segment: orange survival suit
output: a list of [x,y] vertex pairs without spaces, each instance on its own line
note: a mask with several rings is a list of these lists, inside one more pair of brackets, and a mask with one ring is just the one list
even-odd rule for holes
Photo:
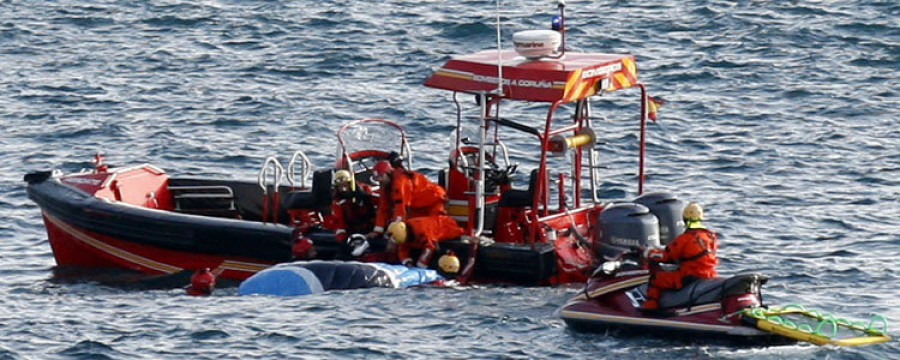
[[678,263],[678,269],[673,271],[652,271],[647,291],[647,299],[643,304],[642,309],[649,310],[658,309],[662,290],[675,290],[683,288],[685,278],[689,276],[702,279],[713,278],[717,276],[716,267],[719,262],[716,254],[718,247],[717,235],[698,223],[693,228],[689,223],[689,228],[670,243],[663,249],[648,249],[647,260],[654,262]]
[[391,171],[391,180],[390,185],[379,190],[380,194],[377,205],[377,212],[375,220],[375,230],[382,233],[389,221],[402,221],[407,218],[447,214],[443,204],[446,200],[446,192],[441,186],[430,181],[423,174],[397,167]]
[[397,253],[398,257],[404,265],[412,266],[412,260],[410,254],[410,249],[421,249],[422,251],[415,265],[420,268],[426,268],[430,263],[431,259],[437,248],[437,243],[441,241],[456,238],[463,235],[464,231],[451,216],[443,215],[434,215],[432,216],[418,217],[410,218],[405,221],[410,238],[397,246]]

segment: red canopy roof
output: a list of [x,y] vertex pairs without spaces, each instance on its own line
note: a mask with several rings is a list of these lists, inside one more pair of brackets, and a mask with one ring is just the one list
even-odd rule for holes
[[[570,102],[591,96],[602,90],[612,91],[633,86],[637,83],[637,74],[634,55],[591,53],[575,53],[567,52],[563,58],[530,60],[520,56],[513,50],[504,50],[499,52],[502,65],[503,97],[516,100],[553,102],[559,100]],[[498,79],[498,50],[488,50],[477,53],[453,58],[426,80],[425,86],[468,93],[491,92],[497,89]]]

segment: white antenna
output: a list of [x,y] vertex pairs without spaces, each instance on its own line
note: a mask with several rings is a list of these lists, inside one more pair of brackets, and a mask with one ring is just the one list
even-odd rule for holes
[[498,96],[503,96],[503,82],[502,61],[501,50],[502,52],[501,43],[501,29],[500,6],[500,0],[496,0],[497,34],[497,54],[498,60],[497,64],[498,68],[498,85],[497,92]]

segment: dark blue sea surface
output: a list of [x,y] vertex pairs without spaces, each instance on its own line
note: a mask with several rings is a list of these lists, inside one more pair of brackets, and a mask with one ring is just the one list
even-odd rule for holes
[[[379,116],[397,121],[410,132],[417,167],[432,175],[446,163],[455,116],[450,94],[421,86],[429,74],[452,56],[495,47],[495,3],[488,1],[121,1],[48,1],[0,0],[0,259],[0,359],[247,359],[251,358],[644,359],[720,358],[725,359],[883,359],[900,357],[898,341],[860,348],[821,347],[810,345],[746,348],[721,344],[576,333],[553,314],[579,287],[483,287],[335,292],[300,298],[242,297],[225,288],[206,298],[187,297],[180,288],[147,290],[109,286],[101,281],[59,281],[38,206],[27,198],[22,177],[26,172],[58,168],[69,173],[90,166],[91,155],[101,150],[115,166],[149,162],[175,174],[253,180],[266,157],[275,155],[285,162],[295,150],[305,150],[319,167],[330,165],[335,152],[334,131],[348,120]],[[652,94],[667,100],[649,134],[646,190],[671,191],[707,206],[709,225],[722,234],[722,274],[755,270],[772,276],[763,294],[769,304],[800,304],[860,320],[876,312],[900,322],[900,21],[898,1],[569,1],[567,44],[571,50],[636,54],[640,76]],[[610,202],[636,196],[637,140],[635,89],[607,96],[595,106],[604,177],[602,197]],[[547,0],[501,1],[505,48],[515,31],[548,27],[555,5]],[[534,145],[528,137],[507,140],[521,168],[532,169]],[[537,125],[544,112],[533,106],[510,109],[510,114]]]

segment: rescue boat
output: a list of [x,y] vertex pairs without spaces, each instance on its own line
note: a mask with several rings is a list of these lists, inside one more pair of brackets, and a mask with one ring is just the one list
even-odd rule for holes
[[[453,253],[463,261],[459,281],[503,282],[527,284],[547,284],[585,282],[600,260],[600,239],[615,228],[628,228],[629,217],[603,215],[611,204],[598,198],[600,155],[596,147],[595,108],[608,104],[597,100],[611,92],[632,90],[635,128],[639,141],[637,193],[643,195],[636,202],[678,202],[669,195],[643,192],[646,125],[653,105],[644,85],[639,82],[635,55],[567,51],[565,43],[565,5],[561,1],[550,29],[519,32],[513,35],[513,49],[496,49],[452,57],[425,80],[425,87],[448,91],[455,110],[456,135],[450,145],[447,167],[438,170],[438,182],[448,190],[447,212],[467,231],[463,237],[440,242],[438,253]],[[274,264],[295,260],[292,248],[300,241],[313,240],[316,259],[333,260],[391,261],[385,243],[374,244],[368,253],[354,257],[349,246],[323,220],[332,199],[330,179],[337,169],[350,170],[357,182],[373,193],[377,185],[369,181],[374,162],[397,156],[412,170],[413,156],[403,126],[385,119],[364,119],[348,123],[337,131],[338,155],[333,165],[314,167],[302,151],[294,152],[286,167],[275,157],[266,158],[255,182],[170,176],[166,171],[149,164],[117,168],[108,166],[98,155],[94,169],[68,175],[56,170],[26,174],[28,194],[40,207],[57,264],[90,267],[119,267],[160,274],[209,268],[225,278],[243,279]],[[660,207],[655,232],[677,236],[678,207]],[[513,162],[506,141],[509,137],[525,143],[530,165]],[[464,136],[467,131],[477,134],[471,138]]]

